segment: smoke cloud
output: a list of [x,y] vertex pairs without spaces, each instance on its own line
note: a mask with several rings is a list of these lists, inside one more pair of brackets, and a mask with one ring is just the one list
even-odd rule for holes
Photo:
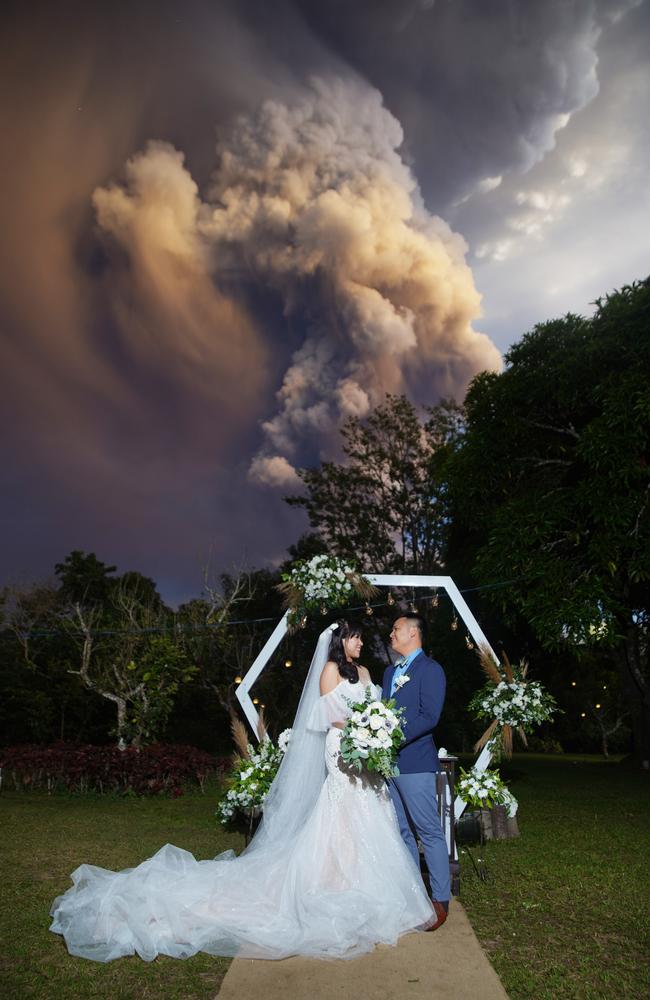
[[[340,420],[366,414],[388,391],[405,392],[418,404],[461,393],[475,371],[500,365],[499,354],[477,325],[504,347],[541,318],[583,308],[598,294],[643,272],[648,249],[642,213],[647,201],[647,38],[649,5],[632,0],[575,0],[566,4],[470,0],[185,0],[138,0],[137,4],[89,4],[80,0],[4,0],[0,68],[1,149],[0,362],[2,553],[5,576],[42,576],[73,547],[155,576],[172,600],[200,589],[200,563],[211,543],[220,566],[277,561],[306,523],[282,502],[282,491],[297,486],[296,468],[337,456]],[[460,233],[471,243],[473,274]],[[485,297],[480,325],[478,285]]]
[[[179,153],[168,145],[155,142],[128,163],[125,184],[95,192],[99,225],[130,253],[129,302],[134,294],[153,319],[157,336],[182,329],[184,363],[231,383],[247,356],[261,363],[258,346],[238,307],[217,288],[249,281],[279,294],[285,317],[303,329],[303,341],[293,354],[277,394],[277,411],[262,423],[264,441],[249,470],[253,481],[286,486],[297,481],[293,461],[311,458],[326,445],[346,415],[363,416],[389,392],[404,392],[430,402],[445,394],[461,397],[476,371],[500,366],[500,357],[493,344],[470,325],[479,314],[480,300],[464,257],[466,244],[440,219],[425,211],[415,178],[398,153],[403,137],[399,122],[384,108],[380,94],[359,80],[315,79],[291,104],[270,99],[254,114],[241,116],[217,149],[218,165],[204,202]],[[229,329],[227,357],[219,333],[227,302]]]

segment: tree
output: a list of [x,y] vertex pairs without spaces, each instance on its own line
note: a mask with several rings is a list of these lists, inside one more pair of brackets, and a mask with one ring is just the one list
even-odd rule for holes
[[141,600],[137,588],[113,586],[104,604],[83,605],[79,601],[64,608],[60,616],[60,621],[77,653],[77,666],[68,670],[79,677],[86,688],[114,704],[116,712],[115,734],[119,745],[138,747],[157,738],[165,725],[180,685],[191,681],[197,669],[173,639],[173,615],[147,592]]
[[[11,645],[3,641],[0,671],[3,681],[14,673],[17,680],[6,689],[34,736],[45,739],[51,733],[56,715],[60,715],[60,730],[52,735],[63,737],[67,706],[79,714],[78,704],[82,691],[89,704],[101,700],[114,706],[116,721],[114,731],[120,745],[139,746],[158,737],[165,727],[180,686],[191,681],[197,669],[176,639],[174,613],[165,607],[153,581],[134,571],[119,577],[111,576],[116,567],[104,565],[95,555],[74,551],[55,567],[60,586],[38,585],[25,589],[7,589],[3,595],[4,637],[11,636]],[[28,699],[39,703],[37,730],[33,712],[26,711]],[[18,651],[20,667],[16,672]],[[87,699],[90,692],[96,699]]]
[[467,427],[462,443],[450,465],[454,509],[477,551],[476,573],[484,583],[516,579],[514,585],[492,593],[510,623],[526,620],[546,649],[572,648],[577,655],[598,645],[609,650],[618,667],[632,722],[636,749],[643,761],[650,761],[650,692],[648,662],[650,567],[650,280],[645,280],[599,300],[592,320],[572,315],[537,326],[508,352],[503,374],[483,373],[474,380],[466,397]]
[[79,550],[73,550],[63,562],[55,564],[55,573],[59,580],[59,596],[62,601],[74,603],[78,602],[88,605],[100,604],[106,600],[115,582],[111,576],[116,570],[116,566],[108,566],[98,559],[94,553],[85,553]]
[[308,490],[306,495],[285,498],[289,505],[304,508],[313,527],[333,553],[358,563],[368,571],[429,573],[438,570],[443,563],[449,522],[449,503],[444,469],[449,456],[458,444],[462,429],[462,410],[450,400],[428,410],[428,419],[422,424],[415,408],[405,397],[389,395],[384,404],[377,407],[365,421],[355,417],[349,418],[342,428],[344,463],[325,462],[318,468],[300,470],[299,474]]

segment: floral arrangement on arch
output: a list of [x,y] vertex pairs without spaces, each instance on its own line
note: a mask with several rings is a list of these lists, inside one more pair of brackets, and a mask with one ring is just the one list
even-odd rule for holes
[[286,606],[289,610],[288,623],[290,631],[305,626],[308,615],[319,612],[325,615],[329,610],[345,606],[354,595],[366,601],[377,593],[376,588],[358,571],[354,565],[334,556],[319,554],[308,560],[299,560],[294,563],[290,571],[282,575],[282,582],[276,586],[284,598]]
[[489,744],[493,753],[511,757],[513,744],[513,731],[516,730],[523,743],[527,745],[526,735],[533,727],[551,719],[557,708],[555,700],[539,682],[527,680],[528,665],[525,661],[511,666],[507,656],[503,653],[503,667],[499,668],[487,646],[480,646],[478,652],[481,665],[488,679],[488,683],[474,695],[469,704],[469,709],[473,711],[477,719],[492,719],[490,724],[475,745],[477,751]]
[[246,730],[240,722],[234,720],[232,725],[235,742],[239,750],[239,755],[235,756],[233,766],[226,779],[227,791],[217,806],[216,814],[220,822],[225,825],[239,812],[253,814],[260,810],[276,775],[290,741],[291,729],[286,729],[281,733],[276,744],[270,739],[265,729],[258,747],[254,748],[247,740]]

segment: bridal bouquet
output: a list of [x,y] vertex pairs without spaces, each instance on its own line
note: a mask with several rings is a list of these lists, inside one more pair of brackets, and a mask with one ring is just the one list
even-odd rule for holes
[[340,753],[343,760],[361,772],[363,768],[380,773],[387,778],[399,773],[396,764],[397,752],[404,739],[401,723],[402,710],[395,710],[395,700],[384,701],[375,699],[369,686],[366,690],[366,700],[358,703],[350,703],[352,713],[346,722],[342,735]]
[[320,612],[325,613],[330,609],[342,607],[348,604],[354,595],[367,599],[375,594],[376,590],[368,580],[357,571],[355,566],[336,557],[320,554],[308,560],[297,560],[289,572],[282,575],[282,582],[276,587],[282,594],[289,611],[288,625],[291,630],[302,624],[309,613]]

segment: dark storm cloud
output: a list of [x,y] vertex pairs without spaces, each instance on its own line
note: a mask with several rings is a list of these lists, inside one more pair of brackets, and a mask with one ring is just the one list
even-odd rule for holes
[[400,121],[430,208],[443,212],[453,200],[467,194],[482,181],[488,190],[507,170],[526,171],[552,148],[557,134],[572,114],[589,103],[598,93],[597,44],[603,30],[639,4],[641,0],[569,0],[557,4],[532,0],[383,0],[331,0],[327,3],[297,0],[310,24],[383,92],[388,105]]
[[[0,194],[3,228],[0,265],[0,364],[2,369],[4,576],[41,575],[72,547],[95,549],[102,558],[155,575],[176,597],[198,587],[199,567],[210,545],[221,564],[278,558],[301,527],[276,494],[251,487],[246,475],[252,458],[257,479],[279,484],[292,481],[294,464],[314,459],[330,446],[341,415],[366,412],[385,389],[406,390],[423,403],[462,389],[476,369],[499,364],[490,341],[474,331],[479,305],[462,238],[444,220],[467,194],[476,206],[499,192],[498,179],[541,163],[569,117],[592,101],[598,89],[599,36],[631,3],[484,4],[445,0],[435,3],[161,2],[125,4],[5,4],[0,75],[3,178]],[[486,214],[482,243],[499,238],[499,225]],[[537,212],[533,188],[518,209]]]

